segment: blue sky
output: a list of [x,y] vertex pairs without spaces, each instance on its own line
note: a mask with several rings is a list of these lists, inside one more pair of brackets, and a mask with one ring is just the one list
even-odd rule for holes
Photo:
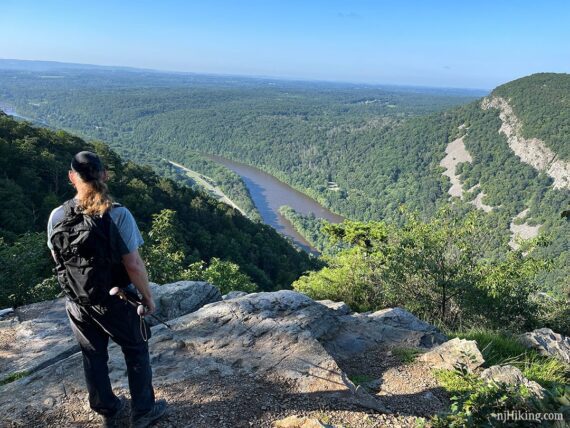
[[492,88],[507,81],[539,71],[570,72],[570,1],[482,0],[473,1],[399,0],[390,1],[280,0],[202,0],[108,1],[0,0],[0,58],[29,59],[141,67],[165,70],[282,77],[300,79],[475,88]]

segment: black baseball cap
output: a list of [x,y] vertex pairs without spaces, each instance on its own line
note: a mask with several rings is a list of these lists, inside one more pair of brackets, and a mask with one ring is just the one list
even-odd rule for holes
[[71,162],[71,169],[79,174],[84,181],[94,181],[100,178],[102,173],[105,169],[101,160],[97,154],[89,151],[81,151],[74,156]]

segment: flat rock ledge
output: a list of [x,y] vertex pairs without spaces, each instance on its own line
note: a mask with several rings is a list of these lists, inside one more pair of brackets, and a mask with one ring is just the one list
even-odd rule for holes
[[[79,348],[73,335],[65,309],[65,298],[61,298],[20,307],[6,314],[0,321],[0,380],[4,379],[17,373],[32,373],[42,369],[79,351]],[[221,295],[218,289],[212,285],[205,282],[183,281],[164,285],[151,284],[157,308],[156,315],[165,319],[173,319],[197,310],[206,304],[221,300]],[[158,323],[150,317],[146,321],[151,325]]]
[[[317,302],[302,294],[287,289],[275,292],[255,293],[207,304],[196,311],[171,320],[172,331],[161,325],[153,327],[150,341],[151,357],[155,386],[160,387],[188,382],[200,377],[214,376],[224,378],[243,376],[276,385],[288,384],[290,392],[332,397],[369,409],[389,413],[389,409],[379,399],[353,384],[339,367],[337,361],[380,347],[408,346],[428,349],[445,341],[445,336],[435,328],[400,308],[388,309],[372,313],[354,314],[347,313],[343,306]],[[34,372],[30,375],[1,387],[0,419],[9,425],[26,426],[45,410],[54,411],[64,405],[68,391],[85,390],[80,354],[76,353]],[[123,358],[119,348],[111,345],[109,363],[111,380],[114,388],[124,389],[128,388]]]

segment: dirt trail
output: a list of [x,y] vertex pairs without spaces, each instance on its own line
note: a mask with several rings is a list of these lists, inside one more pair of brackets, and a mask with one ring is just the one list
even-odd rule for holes
[[[369,389],[393,408],[394,414],[384,414],[349,404],[325,393],[303,394],[295,391],[294,385],[289,385],[285,379],[280,383],[270,383],[252,376],[221,376],[217,373],[156,388],[157,398],[164,398],[171,404],[166,416],[153,426],[160,428],[188,427],[209,428],[272,427],[273,422],[292,415],[314,418],[336,427],[342,426],[355,428],[388,427],[412,428],[417,426],[418,417],[425,417],[443,410],[449,404],[447,394],[438,386],[429,369],[421,363],[403,364],[387,349],[377,349],[363,354],[359,357],[341,364],[350,376],[360,376],[379,380],[380,387]],[[37,416],[38,427],[51,427],[80,426],[86,428],[99,426],[99,419],[87,406],[85,390],[68,391],[65,405]],[[128,391],[122,389],[115,392],[128,396]]]

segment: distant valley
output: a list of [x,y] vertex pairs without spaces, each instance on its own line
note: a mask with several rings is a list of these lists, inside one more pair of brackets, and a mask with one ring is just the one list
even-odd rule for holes
[[[498,87],[487,99],[507,99],[522,138],[539,140],[556,158],[553,166],[556,177],[528,162],[512,149],[511,138],[506,132],[500,109],[488,108],[485,92],[278,81],[153,73],[143,71],[65,68],[49,70],[60,74],[61,79],[45,79],[45,71],[2,67],[0,62],[0,103],[27,117],[107,143],[125,157],[150,165],[165,176],[178,177],[175,167],[162,159],[170,159],[215,180],[227,196],[251,218],[260,218],[247,187],[238,175],[199,153],[218,155],[255,166],[316,200],[334,213],[356,220],[383,220],[400,223],[402,205],[427,219],[449,201],[451,182],[440,165],[451,142],[461,140],[471,161],[452,162],[448,175],[453,178],[461,198],[451,197],[467,211],[486,207],[485,227],[493,231],[489,238],[497,249],[512,244],[517,230],[534,230],[527,238],[539,232],[552,239],[542,251],[554,259],[558,268],[543,281],[551,288],[565,288],[569,277],[568,222],[559,215],[570,204],[570,190],[561,180],[570,156],[568,145],[570,77],[564,74],[538,74]],[[542,126],[535,118],[549,118]]]

